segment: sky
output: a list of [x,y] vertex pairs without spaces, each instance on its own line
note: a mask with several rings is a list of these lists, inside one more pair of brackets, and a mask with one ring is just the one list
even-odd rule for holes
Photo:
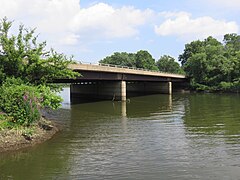
[[47,40],[48,48],[53,48],[59,52],[69,56],[73,55],[75,60],[85,63],[95,63],[107,56],[111,55],[115,52],[124,52],[135,53],[140,50],[146,50],[157,60],[164,55],[169,55],[173,57],[177,60],[178,56],[183,52],[186,43],[196,40],[203,40],[209,36],[212,36],[220,41],[222,41],[224,35],[228,33],[239,33],[240,29],[240,0],[130,0],[68,0],[0,0],[0,18],[7,17],[10,21],[14,20],[12,34],[16,33],[19,25],[24,24],[26,28],[36,28],[36,32],[39,36],[39,42]]

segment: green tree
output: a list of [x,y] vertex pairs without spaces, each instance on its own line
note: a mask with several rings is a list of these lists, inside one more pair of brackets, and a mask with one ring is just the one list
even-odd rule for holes
[[8,77],[13,77],[20,78],[26,82],[29,82],[35,84],[45,84],[52,81],[53,79],[64,78],[72,78],[79,74],[74,72],[68,68],[69,64],[73,63],[72,58],[68,59],[65,55],[58,53],[52,49],[49,51],[46,50],[46,42],[37,43],[37,38],[39,37],[35,35],[35,29],[27,29],[22,25],[19,26],[19,31],[16,36],[9,33],[13,23],[9,21],[5,18],[1,20],[0,27],[0,72],[1,82]]
[[108,64],[118,65],[123,66],[131,67],[135,67],[135,54],[131,53],[121,52],[115,52],[113,55],[105,57],[105,58],[99,61],[99,63]]
[[239,50],[240,52],[240,36],[234,33],[232,34],[228,34],[224,35],[224,39],[223,40],[225,47],[230,54],[231,52],[231,55],[235,55]]
[[[188,77],[191,78],[191,84],[193,88],[201,90],[211,90],[215,91],[218,90],[239,91],[240,81],[240,65],[239,36],[234,34],[224,35],[224,44],[223,44],[211,36],[203,41],[194,41],[184,47],[186,47],[182,55],[179,56],[183,64],[183,67]],[[196,46],[197,50],[193,48]]]
[[151,70],[158,70],[157,65],[156,67],[155,61],[152,56],[148,51],[141,50],[136,53],[117,52],[116,52],[112,55],[105,58],[99,61],[99,63],[110,64],[123,66],[141,68]]
[[5,127],[11,127],[11,125],[15,125],[29,126],[34,122],[39,120],[41,116],[41,109],[46,108],[57,109],[60,105],[61,99],[62,98],[56,95],[55,90],[58,90],[62,86],[53,86],[48,83],[56,79],[67,78],[74,78],[79,74],[68,68],[69,64],[73,63],[72,58],[68,59],[65,55],[58,53],[52,49],[49,51],[45,50],[46,46],[46,42],[38,43],[36,38],[39,36],[34,35],[35,30],[27,29],[22,25],[19,26],[19,30],[16,36],[9,33],[13,23],[9,21],[5,18],[0,21],[0,108],[1,120],[3,123],[2,116],[10,126],[8,125]]
[[173,57],[166,55],[162,55],[164,56],[161,56],[159,60],[156,63],[157,66],[159,70],[160,71],[172,73],[178,73],[183,74],[184,72],[181,68],[179,64],[177,63]]
[[138,51],[136,54],[136,58],[135,63],[136,61],[136,67],[139,68],[147,69],[152,70],[158,70],[157,65],[156,67],[155,61],[151,54],[148,51],[142,50]]
[[234,83],[235,83],[240,81],[240,36],[236,34],[226,34],[223,41],[225,46],[225,57],[226,57],[230,60],[231,64],[231,69],[232,67],[231,73],[228,75],[233,79]]
[[194,54],[199,53],[204,51],[204,43],[202,41],[198,40],[196,41],[194,41],[189,44],[186,44],[185,47],[183,54],[179,55],[179,60],[181,63],[183,67],[186,64],[188,59]]

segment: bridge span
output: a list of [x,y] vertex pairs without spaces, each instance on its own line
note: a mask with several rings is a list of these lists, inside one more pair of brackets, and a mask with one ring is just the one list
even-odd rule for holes
[[118,66],[112,65],[100,64],[96,65],[92,64],[73,64],[69,67],[82,75],[74,79],[62,79],[57,82],[71,83],[70,89],[71,97],[85,97],[100,99],[119,100],[126,101],[127,96],[131,96],[131,94],[152,94],[161,93],[172,94],[172,91],[178,90],[184,87],[187,82],[187,78],[183,75],[152,71],[141,69]]

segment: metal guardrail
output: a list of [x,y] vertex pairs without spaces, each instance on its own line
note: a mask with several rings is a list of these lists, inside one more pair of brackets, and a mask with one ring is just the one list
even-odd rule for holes
[[109,64],[101,63],[97,63],[83,62],[79,62],[79,64],[82,64],[95,65],[109,67],[113,67],[117,68],[128,69],[138,70],[152,72],[156,72],[166,74],[180,75],[184,75],[182,74],[176,74],[168,72],[158,71],[156,70],[152,70],[140,68],[132,67],[124,66]]

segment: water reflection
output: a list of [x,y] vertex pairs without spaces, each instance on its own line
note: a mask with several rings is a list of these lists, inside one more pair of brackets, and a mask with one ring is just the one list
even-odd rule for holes
[[79,104],[71,104],[65,99],[62,109],[49,115],[65,126],[63,130],[53,139],[37,147],[14,153],[0,155],[0,179],[122,179],[234,179],[238,179],[240,175],[240,165],[239,161],[240,155],[240,127],[239,96],[233,95],[193,95],[172,94],[172,96],[164,95],[155,95],[131,98],[128,102],[115,102],[107,101]]
[[124,101],[122,103],[121,101],[122,112],[121,110],[122,117],[126,117],[127,115],[127,103],[128,102]]
[[[183,148],[186,144],[181,121],[182,114],[180,113],[184,107],[180,102],[173,105],[172,98],[167,95],[155,95],[152,96],[132,98],[129,102],[110,102],[106,101],[94,103],[80,104],[75,104],[71,106],[71,127],[72,133],[70,138],[71,146],[68,152],[72,154],[69,163],[71,167],[71,177],[75,178],[78,177],[94,179],[111,179],[115,177],[119,178],[142,179],[158,177],[159,169],[153,167],[160,167],[158,163],[167,163],[169,157],[160,155],[175,148]],[[145,171],[151,169],[156,169],[155,173],[150,174]],[[172,158],[174,159],[181,155],[181,150]],[[172,123],[175,127],[175,131],[169,131],[172,127]],[[175,111],[179,113],[174,114],[171,112]],[[166,147],[164,144],[169,140]],[[171,167],[167,165],[166,168]]]
[[[79,109],[77,111],[97,113],[99,113],[107,116],[111,115],[116,116],[121,116],[130,118],[139,117],[148,117],[152,115],[152,114],[156,114],[166,112],[171,112],[172,110],[172,96],[170,95],[150,95],[148,96],[138,97],[133,98],[128,101],[124,102],[118,101],[104,101],[98,102],[80,103],[76,104],[76,100],[74,104],[70,105],[71,112],[75,114],[75,109]],[[183,106],[183,104],[178,104],[178,106]],[[148,100],[146,102],[146,97],[147,97]]]
[[225,136],[226,137],[237,137],[240,133],[240,127],[239,129],[240,121],[240,114],[239,107],[240,97],[235,95],[223,95],[205,94],[203,95],[196,95],[190,96],[184,118],[184,123],[187,128],[188,126],[188,131],[196,134]]
[[[133,116],[137,115],[136,112],[137,109],[139,114],[141,117],[144,113],[145,115],[143,116],[149,116],[149,114],[154,113],[160,110],[167,111],[171,111],[172,107],[172,95],[151,95],[147,96],[149,98],[149,101],[146,101],[145,98],[146,96],[142,96],[135,98],[131,98],[121,104],[120,102],[113,101],[112,104],[114,110],[114,114],[121,112],[123,117],[124,116]],[[66,109],[70,109],[75,106],[73,105],[85,104],[89,104],[90,106],[95,102],[99,105],[101,105],[97,108],[101,108],[98,110],[104,113],[111,113],[110,111],[102,108],[101,103],[106,101],[101,101],[99,102],[79,98],[71,99],[70,96],[70,88],[63,88],[63,90],[60,95],[62,96],[64,100],[62,104],[62,108]],[[110,107],[106,108],[109,109],[113,109]],[[87,109],[89,106],[87,105],[86,105]],[[118,110],[120,106],[121,110]],[[84,106],[81,107],[84,108]]]
[[27,179],[52,179],[54,176],[54,174],[61,174],[63,178],[66,173],[67,175],[67,168],[68,166],[67,161],[69,157],[68,155],[64,153],[60,147],[55,146],[53,141],[50,141],[37,147],[25,149],[17,152],[8,153],[4,153],[0,155],[0,179],[18,179],[22,180]]

